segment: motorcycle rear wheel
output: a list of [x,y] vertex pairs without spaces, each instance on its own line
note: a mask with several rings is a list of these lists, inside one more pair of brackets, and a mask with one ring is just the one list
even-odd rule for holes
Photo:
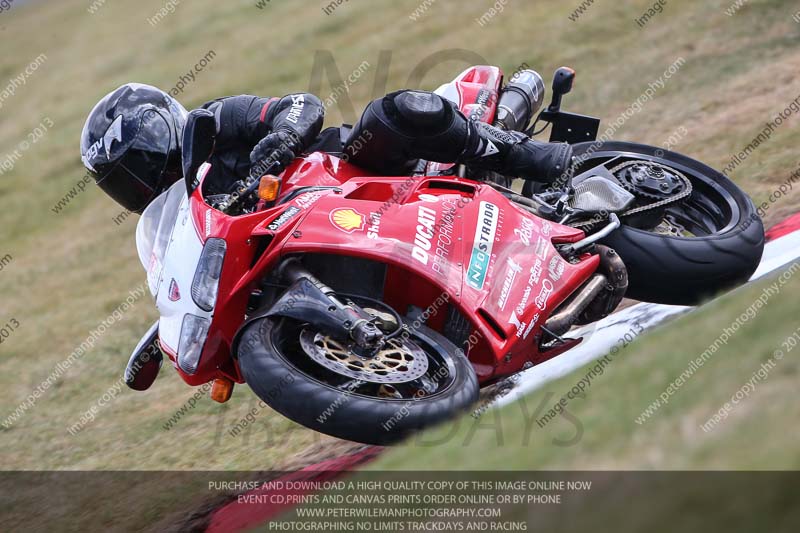
[[690,235],[668,235],[629,226],[623,216],[623,226],[601,241],[619,254],[628,269],[629,285],[626,296],[638,300],[664,304],[695,305],[719,293],[746,282],[759,265],[765,241],[763,224],[750,198],[728,177],[702,163],[681,154],[642,144],[612,141],[579,143],[573,146],[575,157],[585,157],[576,170],[576,175],[600,164],[611,168],[627,160],[641,160],[666,166],[679,171],[691,181],[693,190],[689,199],[666,210],[669,215],[693,230]]
[[475,373],[462,351],[442,336],[425,326],[409,329],[408,341],[424,351],[428,365],[426,373],[417,380],[396,384],[366,382],[336,372],[314,360],[309,353],[308,339],[313,338],[321,345],[330,344],[336,352],[342,344],[324,336],[310,325],[286,318],[266,318],[247,324],[240,338],[238,352],[239,363],[246,382],[265,403],[288,418],[311,429],[339,438],[375,445],[392,444],[422,429],[449,419],[470,407],[478,398],[478,385]]

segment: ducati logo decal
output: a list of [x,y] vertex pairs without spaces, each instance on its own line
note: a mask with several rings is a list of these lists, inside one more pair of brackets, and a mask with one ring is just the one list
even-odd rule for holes
[[418,196],[419,200],[429,203],[437,203],[438,201],[438,196],[430,194],[424,193]]
[[357,230],[361,230],[365,227],[366,221],[366,217],[354,209],[350,208],[338,208],[331,211],[329,215],[330,222],[337,228],[346,233],[350,234]]
[[168,297],[170,301],[178,301],[181,297],[178,285],[174,277],[171,281],[169,286]]

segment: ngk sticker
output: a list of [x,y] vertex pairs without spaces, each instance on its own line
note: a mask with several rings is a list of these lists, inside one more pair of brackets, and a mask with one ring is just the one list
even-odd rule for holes
[[473,247],[470,259],[467,276],[467,284],[474,289],[482,289],[485,281],[492,254],[493,246],[497,231],[499,216],[499,207],[486,201],[481,201],[479,205],[479,215],[473,243]]

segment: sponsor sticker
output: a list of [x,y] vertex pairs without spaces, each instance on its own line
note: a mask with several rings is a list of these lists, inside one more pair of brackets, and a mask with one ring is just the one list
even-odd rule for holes
[[564,272],[565,268],[564,262],[557,256],[553,256],[550,260],[548,270],[550,277],[554,282],[560,280]]
[[507,268],[506,273],[497,304],[500,310],[504,310],[509,296],[515,280],[518,273],[522,271],[522,266],[517,263],[512,259],[508,257],[507,262]]
[[520,320],[517,315],[516,312],[512,312],[510,319],[511,324],[512,324],[517,328],[516,333],[516,337],[519,338],[526,339],[539,319],[541,314],[537,313],[531,318],[530,324]]
[[305,209],[309,207],[318,201],[324,194],[318,191],[316,192],[311,192],[303,194],[296,198],[293,202],[299,207]]
[[541,259],[537,258],[533,266],[530,270],[530,276],[528,281],[528,285],[531,286],[539,283],[541,275],[543,268],[543,263]]
[[351,234],[355,231],[364,229],[366,222],[366,216],[352,208],[338,208],[331,211],[329,215],[329,219],[333,226],[346,233]]
[[430,253],[432,246],[432,240],[434,236],[434,227],[436,224],[437,211],[427,206],[420,205],[418,208],[417,219],[417,224],[415,228],[415,234],[412,252],[412,257],[424,265],[428,265]]
[[474,289],[483,289],[491,257],[499,219],[499,207],[486,201],[481,201],[479,207],[479,215],[473,243],[473,247],[467,273],[467,284]]
[[520,227],[514,229],[514,234],[519,238],[521,242],[527,246],[530,246],[534,226],[532,221],[527,218],[523,218],[520,223]]
[[378,239],[381,221],[382,214],[378,212],[374,212],[370,214],[369,220],[370,224],[367,228],[367,237],[370,239]]
[[549,298],[553,291],[554,287],[553,283],[549,279],[545,278],[542,282],[541,289],[535,300],[537,307],[541,310],[545,310]]
[[212,214],[209,208],[205,213],[204,222],[204,226],[205,236],[208,237],[210,236],[212,228]]
[[267,229],[273,232],[278,230],[301,211],[301,209],[295,206],[291,206],[281,213],[277,218],[267,225]]
[[536,244],[535,251],[535,255],[539,258],[543,260],[546,258],[547,252],[548,244],[547,240],[543,237],[539,236]]

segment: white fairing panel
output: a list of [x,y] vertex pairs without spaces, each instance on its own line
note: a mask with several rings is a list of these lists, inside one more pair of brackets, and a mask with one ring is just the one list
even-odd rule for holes
[[461,98],[456,85],[457,81],[462,79],[468,72],[475,67],[469,67],[460,73],[454,80],[449,83],[442,85],[434,91],[434,93],[450,101],[460,108],[461,106]]
[[184,195],[178,213],[175,225],[169,240],[164,258],[156,296],[156,305],[160,313],[159,334],[162,345],[173,353],[177,353],[184,314],[190,313],[194,315],[211,319],[212,313],[204,311],[195,304],[191,295],[191,287],[198,262],[203,248],[203,244],[194,226],[191,215],[188,198]]
[[451,83],[441,85],[434,93],[450,101],[456,105],[456,106],[460,106],[460,98],[456,87],[454,82],[449,82]]
[[141,216],[136,228],[136,241],[138,254],[141,262],[147,273],[148,286],[153,297],[157,294],[163,263],[164,256],[177,219],[179,206],[186,198],[186,189],[182,181],[178,181],[150,203]]

